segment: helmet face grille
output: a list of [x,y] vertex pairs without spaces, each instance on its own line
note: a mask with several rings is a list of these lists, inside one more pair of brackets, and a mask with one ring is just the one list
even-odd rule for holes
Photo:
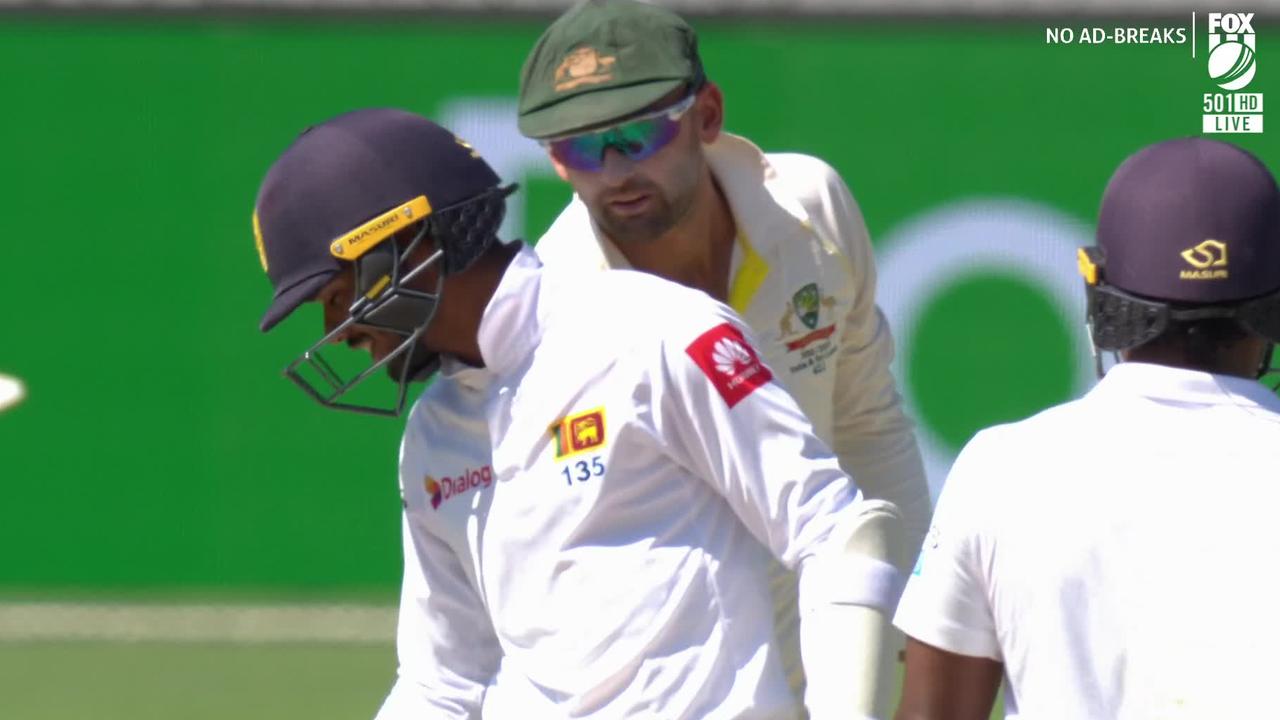
[[431,233],[437,245],[444,252],[444,273],[451,274],[461,272],[470,266],[495,240],[505,214],[505,198],[513,188],[503,188],[494,190],[457,205],[439,210],[431,216]]
[[1226,304],[1179,308],[1160,302],[1140,298],[1108,285],[1099,284],[1087,287],[1087,311],[1092,339],[1096,348],[1101,351],[1116,352],[1133,349],[1153,340],[1168,329],[1172,321],[1190,321],[1214,318],[1233,319],[1250,332],[1260,336],[1271,343],[1280,343],[1280,291],[1236,305]]
[[1146,343],[1160,335],[1168,325],[1168,307],[1164,304],[1151,302],[1119,292],[1105,285],[1087,287],[1088,316],[1094,344],[1099,350],[1117,352],[1130,349]]
[[1280,291],[1270,295],[1255,299],[1242,305],[1239,310],[1238,315],[1241,322],[1251,331],[1263,337],[1272,343],[1280,343]]

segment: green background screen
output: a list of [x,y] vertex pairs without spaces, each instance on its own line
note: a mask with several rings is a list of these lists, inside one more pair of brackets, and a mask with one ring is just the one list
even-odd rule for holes
[[[268,336],[256,329],[271,292],[253,247],[250,218],[255,191],[268,165],[303,127],[360,105],[405,107],[451,124],[522,188],[508,234],[535,239],[570,196],[533,144],[515,135],[513,111],[520,65],[544,23],[414,17],[293,19],[6,17],[0,25],[0,81],[5,244],[0,276],[4,315],[0,370],[25,380],[30,397],[0,419],[0,591],[43,592],[166,590],[393,594],[400,567],[396,457],[402,421],[334,413],[308,399],[281,376],[282,367],[321,335],[318,310],[302,311]],[[697,21],[708,73],[726,94],[727,128],[770,150],[819,155],[841,171],[863,209],[882,261],[881,292],[899,343],[898,373],[937,471],[980,426],[1024,416],[1087,388],[1089,371],[1080,308],[1071,301],[1074,241],[1087,242],[1102,189],[1114,166],[1142,144],[1200,132],[1202,93],[1214,91],[1202,55],[1192,60],[1188,46],[1047,45],[1044,26],[1106,23],[735,22]],[[1274,97],[1280,86],[1265,64],[1273,26],[1257,25],[1263,65],[1249,90]],[[1233,137],[1275,168],[1280,150],[1272,135]]]

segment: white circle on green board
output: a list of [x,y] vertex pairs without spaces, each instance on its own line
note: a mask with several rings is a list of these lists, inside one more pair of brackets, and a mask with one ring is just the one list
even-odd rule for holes
[[[926,364],[911,368],[907,356],[917,344],[916,333],[933,312],[929,306],[957,289],[970,295],[975,278],[1002,278],[1007,287],[992,293],[995,299],[1031,292],[1041,299],[1041,308],[1022,315],[1044,319],[1043,306],[1054,308],[1069,340],[1071,355],[1064,364],[1071,369],[1070,395],[1079,395],[1095,382],[1084,319],[1084,291],[1076,269],[1076,249],[1093,243],[1091,228],[1050,206],[1015,198],[982,198],[961,201],[922,213],[890,231],[877,249],[878,299],[895,337],[898,351],[893,368],[908,412],[917,422],[917,432],[932,496],[936,498],[956,453],[948,439],[957,437],[954,423],[978,424],[991,415],[990,407],[975,407],[966,419],[963,413],[947,419],[948,427],[932,428],[920,409],[948,402],[946,397],[919,398],[918,389],[935,392],[933,387],[915,388],[910,380],[913,373],[944,373],[940,366],[946,358],[921,359]],[[992,368],[1006,363],[996,355],[1006,346],[984,347],[981,332],[1002,331],[1016,337],[1020,328],[995,329],[983,324],[1010,314],[999,307],[978,308],[973,317],[954,318],[974,329],[969,361],[981,365],[984,351]],[[1062,343],[1050,342],[1046,347],[1024,343],[1020,359],[1030,366],[1061,367]],[[994,400],[996,394],[1027,394],[1023,389],[1001,384],[999,379],[985,376],[972,381],[986,383],[994,406],[1019,407],[1017,399]],[[921,338],[927,349],[931,339]]]

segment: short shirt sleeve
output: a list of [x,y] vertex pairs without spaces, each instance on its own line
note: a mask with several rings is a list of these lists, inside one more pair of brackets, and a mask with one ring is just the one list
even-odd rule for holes
[[983,460],[985,443],[981,433],[961,453],[947,479],[916,565],[910,577],[894,619],[894,624],[911,638],[948,652],[1003,661],[990,600],[987,566],[983,557],[984,533],[991,530],[989,518],[999,498],[986,497],[986,474],[997,470]]

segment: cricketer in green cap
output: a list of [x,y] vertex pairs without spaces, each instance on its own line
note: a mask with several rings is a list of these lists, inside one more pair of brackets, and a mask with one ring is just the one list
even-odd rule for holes
[[522,74],[519,99],[519,130],[527,136],[540,139],[559,136],[634,114],[679,88],[701,85],[702,71],[694,30],[680,17],[660,7],[632,0],[592,0],[575,5],[547,29],[526,61]]
[[[846,547],[908,572],[929,528],[932,507],[918,447],[890,367],[894,354],[892,335],[876,304],[873,254],[862,213],[840,175],[821,159],[797,153],[765,153],[747,139],[725,132],[725,98],[718,85],[705,77],[694,30],[668,10],[631,0],[590,0],[574,6],[551,24],[532,50],[523,70],[519,103],[519,129],[543,144],[558,175],[573,187],[574,198],[534,246],[550,278],[573,284],[601,269],[620,268],[645,271],[702,291],[733,308],[754,331],[765,359],[867,499],[888,500],[902,510],[903,525],[848,538]],[[775,565],[770,572],[776,651],[791,698],[787,716],[884,718],[891,715],[901,638],[885,613],[852,596],[805,606],[805,585],[824,572],[808,566],[796,576]],[[838,578],[855,575],[856,569],[838,564],[827,569]]]

